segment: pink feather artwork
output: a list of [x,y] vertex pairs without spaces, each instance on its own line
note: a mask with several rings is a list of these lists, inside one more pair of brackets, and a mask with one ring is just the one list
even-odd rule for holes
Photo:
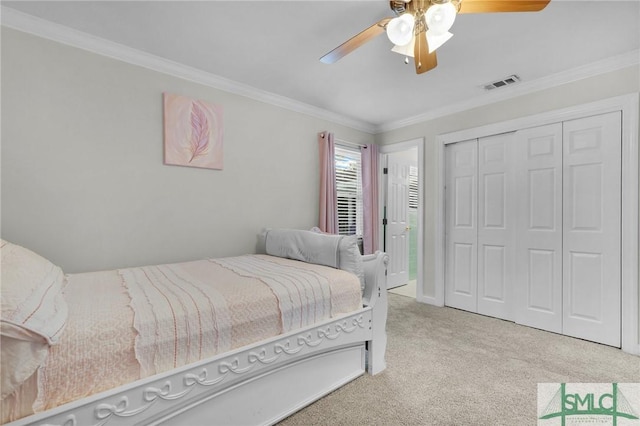
[[163,97],[164,103],[164,163],[170,165],[176,165],[223,170],[223,153],[222,146],[223,136],[222,107],[205,101],[174,94],[164,93]]

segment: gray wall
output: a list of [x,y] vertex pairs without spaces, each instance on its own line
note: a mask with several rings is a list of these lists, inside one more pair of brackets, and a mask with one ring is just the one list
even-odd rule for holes
[[[1,237],[35,250],[70,272],[75,272],[254,252],[257,233],[264,227],[310,227],[317,223],[318,171],[316,133],[322,130],[334,131],[340,139],[363,143],[373,141],[369,134],[90,53],[2,27]],[[640,91],[640,68],[636,66],[376,135],[375,142],[387,144],[425,137],[425,209],[424,294],[434,296],[435,218],[438,175],[435,141],[437,135]],[[162,165],[162,91],[204,99],[224,106],[225,140],[225,171],[216,171]]]
[[424,177],[424,204],[425,208],[424,223],[424,276],[423,291],[425,295],[433,297],[435,293],[435,224],[440,171],[437,163],[436,136],[457,131],[505,121],[621,95],[640,91],[640,67],[635,66],[581,80],[533,93],[409,126],[376,135],[376,144],[385,145],[424,137],[425,172]]
[[[78,272],[255,252],[256,236],[264,227],[311,227],[318,223],[318,166],[317,131],[330,130],[340,139],[369,144],[374,136],[346,127],[132,65],[3,27],[1,42],[2,76],[1,237],[32,249],[62,267],[65,272]],[[162,95],[164,91],[206,100],[224,107],[224,171],[163,165]]]
[[[437,162],[436,136],[457,131],[505,121],[621,95],[640,91],[640,67],[636,65],[631,67],[570,83],[478,108],[473,109],[376,135],[376,142],[383,145],[424,137],[425,144],[424,148],[425,164],[424,182],[425,214],[423,219],[425,240],[423,265],[424,269],[423,295],[433,297],[435,294],[435,257],[436,213],[440,171]],[[637,328],[640,334],[640,322]],[[638,303],[640,307],[640,293]]]

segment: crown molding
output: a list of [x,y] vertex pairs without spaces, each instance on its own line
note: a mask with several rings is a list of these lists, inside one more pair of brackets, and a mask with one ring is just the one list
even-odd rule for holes
[[430,110],[421,114],[377,125],[365,121],[352,118],[269,92],[138,50],[18,11],[5,6],[0,6],[1,25],[14,29],[152,70],[276,106],[372,134],[377,134],[390,131],[453,114],[594,76],[639,64],[640,60],[640,50],[636,50],[535,80],[523,82],[443,107]]
[[191,67],[80,31],[27,14],[5,6],[0,6],[1,25],[7,27],[95,53],[104,56],[214,88],[293,111],[342,125],[371,134],[375,132],[376,128],[374,124],[352,118],[269,92]]
[[635,50],[615,56],[599,61],[531,81],[527,81],[503,88],[494,92],[483,93],[476,97],[440,108],[431,110],[422,114],[383,124],[376,127],[375,132],[377,134],[401,128],[479,107],[565,84],[636,65],[640,64],[640,50]]

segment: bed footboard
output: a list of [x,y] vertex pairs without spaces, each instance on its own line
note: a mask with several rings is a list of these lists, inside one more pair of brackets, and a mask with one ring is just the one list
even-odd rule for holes
[[376,251],[376,253],[363,256],[365,279],[365,288],[363,298],[363,302],[365,306],[371,307],[372,313],[371,331],[372,331],[371,339],[368,343],[367,364],[367,371],[373,375],[377,374],[386,368],[385,357],[387,340],[386,331],[387,309],[388,309],[386,281],[387,267],[389,260],[389,255],[380,251]]
[[275,423],[365,373],[365,342],[371,337],[372,310],[364,308],[351,314],[279,336],[217,356],[207,360],[154,376],[21,419],[8,425],[71,426],[122,426],[135,424],[154,425],[164,424],[189,425],[222,424],[227,425],[262,425]]

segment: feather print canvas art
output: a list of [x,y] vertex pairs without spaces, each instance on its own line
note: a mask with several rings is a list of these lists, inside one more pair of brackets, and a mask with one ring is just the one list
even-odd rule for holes
[[164,163],[170,165],[178,165],[223,170],[223,111],[221,106],[179,95],[163,93],[164,107]]

